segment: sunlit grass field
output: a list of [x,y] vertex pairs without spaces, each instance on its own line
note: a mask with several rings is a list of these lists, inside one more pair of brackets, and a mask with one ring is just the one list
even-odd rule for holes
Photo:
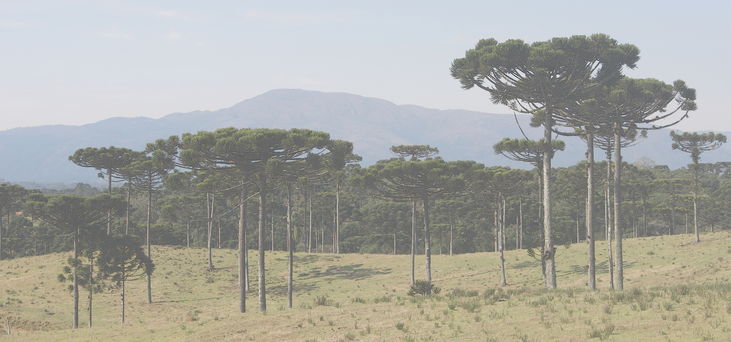
[[[86,293],[82,290],[80,308],[81,329],[71,330],[71,297],[65,285],[56,281],[68,253],[0,261],[0,341],[399,341],[731,341],[731,231],[702,234],[702,242],[696,245],[689,234],[625,240],[625,292],[609,292],[605,241],[597,241],[598,283],[600,290],[593,292],[585,289],[586,244],[582,243],[559,247],[557,254],[559,290],[543,291],[539,263],[523,250],[506,252],[508,286],[500,288],[497,253],[482,253],[433,256],[434,282],[442,291],[428,298],[408,296],[409,255],[329,254],[296,253],[294,309],[286,309],[286,253],[267,252],[268,313],[259,313],[256,280],[256,251],[250,251],[251,289],[246,313],[239,314],[235,250],[214,250],[216,271],[206,271],[206,249],[162,246],[153,246],[153,257],[157,267],[153,280],[153,304],[146,304],[144,280],[129,282],[127,288],[127,324],[119,324],[119,294],[117,290],[94,295],[94,328],[86,328]],[[423,255],[417,259],[417,277],[423,277]]]

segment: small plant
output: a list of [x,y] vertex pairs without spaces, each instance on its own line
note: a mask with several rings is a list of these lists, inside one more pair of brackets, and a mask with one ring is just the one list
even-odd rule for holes
[[399,330],[405,332],[407,331],[407,328],[406,328],[404,323],[403,322],[399,322],[394,326]]
[[421,280],[417,280],[414,284],[411,285],[407,295],[412,296],[418,295],[427,296],[433,294],[440,294],[440,288],[436,287],[431,282]]
[[352,299],[352,302],[355,303],[365,304],[366,302],[366,300],[360,297],[356,297]]
[[603,341],[604,340],[608,338],[613,334],[615,329],[614,325],[610,323],[601,328],[592,327],[591,332],[590,330],[589,337],[592,338],[598,338]]
[[314,304],[317,306],[327,306],[331,305],[331,302],[327,296],[323,295],[321,296],[316,296],[316,298],[314,300]]

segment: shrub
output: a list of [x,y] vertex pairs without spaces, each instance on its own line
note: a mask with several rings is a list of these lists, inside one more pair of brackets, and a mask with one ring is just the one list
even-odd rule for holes
[[427,296],[432,294],[439,294],[441,289],[426,281],[421,280],[417,280],[414,284],[411,285],[407,295],[411,296],[420,295]]

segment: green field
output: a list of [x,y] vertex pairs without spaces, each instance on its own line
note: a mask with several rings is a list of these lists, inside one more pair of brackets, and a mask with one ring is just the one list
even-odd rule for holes
[[[625,241],[625,292],[607,291],[608,284],[605,241],[598,241],[598,292],[584,290],[586,249],[585,243],[559,247],[557,254],[559,290],[541,290],[540,263],[528,256],[525,250],[506,252],[508,287],[498,288],[498,259],[496,253],[480,253],[449,256],[436,255],[433,259],[434,281],[443,291],[429,298],[408,296],[409,256],[354,254],[296,254],[294,309],[286,309],[286,254],[282,252],[267,253],[268,313],[259,313],[256,283],[256,251],[250,251],[252,280],[247,313],[237,313],[236,250],[214,250],[216,271],[206,272],[206,250],[163,246],[152,247],[156,266],[153,285],[154,304],[145,304],[144,281],[128,283],[127,324],[119,324],[119,295],[115,292],[95,294],[94,328],[86,328],[86,293],[81,292],[81,329],[71,330],[71,295],[56,279],[68,254],[59,254],[0,261],[0,341],[316,341],[731,341],[731,232],[705,233],[700,244],[693,244],[691,235],[682,235],[629,239]],[[417,263],[418,276],[423,275],[423,261],[421,256]]]

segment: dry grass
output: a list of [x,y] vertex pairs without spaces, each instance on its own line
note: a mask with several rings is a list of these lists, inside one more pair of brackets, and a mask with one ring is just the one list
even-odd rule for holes
[[[731,232],[705,234],[701,244],[683,244],[693,237],[684,235],[625,240],[625,292],[608,292],[604,248],[598,248],[599,292],[584,290],[585,244],[559,247],[557,257],[559,291],[541,290],[540,263],[523,251],[506,252],[508,287],[498,289],[497,256],[493,253],[433,257],[434,281],[443,291],[432,298],[407,297],[409,256],[367,255],[296,254],[295,309],[286,309],[286,256],[283,252],[267,253],[268,313],[259,313],[256,283],[256,253],[251,251],[252,288],[249,296],[248,313],[237,313],[236,252],[232,250],[214,250],[216,271],[206,272],[205,250],[162,246],[152,249],[157,268],[154,278],[154,305],[145,304],[144,281],[128,283],[128,322],[123,326],[118,323],[118,293],[95,294],[95,328],[68,329],[71,319],[71,297],[56,278],[67,255],[63,254],[0,261],[0,339],[11,341],[65,341],[94,340],[117,341],[351,341],[537,341],[541,340],[680,341],[696,340],[731,341]],[[86,308],[85,296],[82,292],[81,308]],[[12,335],[4,336],[8,327]],[[82,326],[86,316],[82,311]]]

